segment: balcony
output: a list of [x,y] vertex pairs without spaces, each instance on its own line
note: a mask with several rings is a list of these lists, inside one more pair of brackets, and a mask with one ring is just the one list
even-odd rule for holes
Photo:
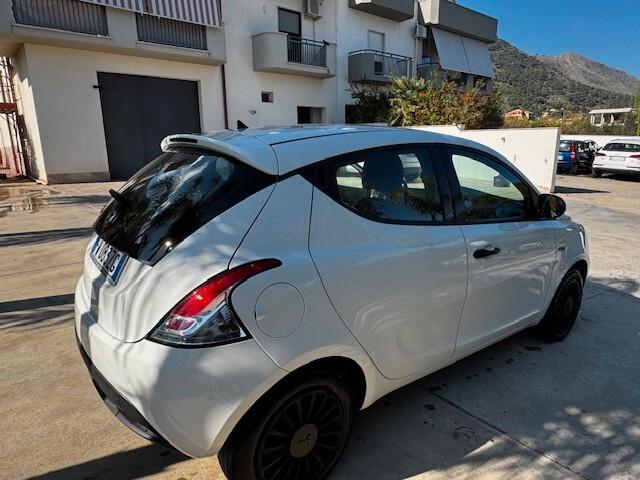
[[[206,23],[196,23],[157,14],[146,14],[135,9],[144,2],[129,2],[130,8],[110,6],[115,4],[124,5],[128,3],[102,0],[81,1],[77,0],[0,0],[0,56],[14,56],[24,44],[36,44],[167,60],[210,65],[220,65],[226,62],[225,32],[223,28]],[[144,5],[150,5],[153,12],[164,0],[150,0]],[[109,3],[109,6],[100,5],[99,2]]]
[[279,32],[264,32],[252,37],[254,71],[287,74],[318,78],[329,78],[335,76],[336,62],[335,45],[308,39],[295,37]]
[[349,7],[371,14],[389,19],[398,22],[409,20],[414,17],[414,0],[349,0]]
[[207,50],[207,41],[206,28],[204,25],[194,24],[171,19],[136,13],[136,24],[138,39],[145,42],[167,45],[200,50]]
[[412,59],[409,57],[398,55],[367,49],[349,53],[348,66],[348,76],[349,82],[361,82],[387,84],[391,83],[393,77],[409,77],[412,73]]
[[484,42],[491,43],[497,41],[497,27],[498,21],[494,18],[490,17],[447,0],[420,0],[419,5],[421,10],[422,22],[426,25],[432,25],[464,36],[471,37]]
[[48,28],[92,35],[108,36],[107,19],[105,7],[76,0],[13,0],[13,11],[16,24]]

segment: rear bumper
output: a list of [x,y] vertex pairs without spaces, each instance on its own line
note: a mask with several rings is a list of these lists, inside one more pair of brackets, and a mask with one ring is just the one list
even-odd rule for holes
[[612,173],[633,174],[640,175],[640,166],[619,165],[603,164],[598,164],[594,163],[592,167],[595,170],[605,173]]
[[216,454],[222,447],[235,426],[252,405],[287,373],[278,367],[257,343],[251,339],[236,343],[208,348],[174,348],[146,340],[130,343],[123,342],[109,335],[88,312],[88,300],[78,288],[75,301],[76,335],[82,357],[88,368],[94,385],[107,406],[118,419],[137,434],[150,440],[166,444],[191,457],[204,457]]
[[125,399],[100,373],[95,367],[76,336],[77,345],[82,358],[88,370],[92,381],[99,395],[107,407],[118,420],[135,433],[148,440],[169,447],[173,448],[171,444],[158,433],[146,420],[138,410]]

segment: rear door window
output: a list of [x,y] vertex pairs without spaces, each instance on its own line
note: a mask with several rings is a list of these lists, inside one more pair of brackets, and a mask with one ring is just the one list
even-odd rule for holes
[[602,149],[606,151],[623,152],[640,152],[640,144],[632,143],[609,143]]
[[386,149],[360,153],[328,163],[321,168],[321,181],[319,187],[337,201],[357,214],[376,221],[411,224],[423,224],[443,221],[443,205],[433,164],[426,148],[406,148]]
[[117,197],[106,206],[94,224],[95,232],[108,243],[130,256],[145,263],[154,264],[192,233],[231,207],[274,182],[274,178],[229,158],[212,152],[189,150],[173,150],[162,154],[132,177],[122,188]]

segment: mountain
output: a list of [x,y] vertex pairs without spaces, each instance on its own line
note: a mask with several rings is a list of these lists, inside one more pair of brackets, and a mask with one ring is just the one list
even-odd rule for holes
[[634,95],[640,85],[640,79],[636,78],[621,70],[615,69],[589,59],[574,53],[569,53],[556,56],[537,56],[537,58],[553,68],[562,75],[585,85],[597,88],[627,95]]
[[[606,88],[599,88],[579,82],[578,78],[582,79],[586,74],[578,75],[570,69],[568,61],[563,63],[566,67],[561,68],[551,61],[534,56],[522,51],[505,41],[499,40],[490,48],[495,74],[495,81],[503,97],[504,109],[509,110],[520,107],[539,113],[549,109],[561,109],[572,112],[586,112],[595,108],[611,108],[631,106],[632,95],[612,90],[610,85]],[[601,65],[602,69],[598,69],[600,85],[605,82],[607,67]],[[621,80],[613,83],[618,87]],[[593,83],[594,79],[589,77]]]

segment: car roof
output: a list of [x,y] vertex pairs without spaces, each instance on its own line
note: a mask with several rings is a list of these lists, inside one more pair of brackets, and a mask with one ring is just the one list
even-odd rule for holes
[[466,139],[423,130],[374,125],[349,125],[333,124],[329,125],[280,126],[256,128],[250,128],[239,131],[224,130],[200,134],[182,134],[172,135],[164,139],[162,143],[163,151],[175,146],[188,147],[199,147],[228,155],[265,173],[272,175],[285,175],[328,158],[377,147],[417,143],[439,143],[472,147],[503,159],[501,155],[488,147]]
[[640,139],[615,139],[608,141],[607,144],[618,143],[625,143],[636,144],[640,144]]

